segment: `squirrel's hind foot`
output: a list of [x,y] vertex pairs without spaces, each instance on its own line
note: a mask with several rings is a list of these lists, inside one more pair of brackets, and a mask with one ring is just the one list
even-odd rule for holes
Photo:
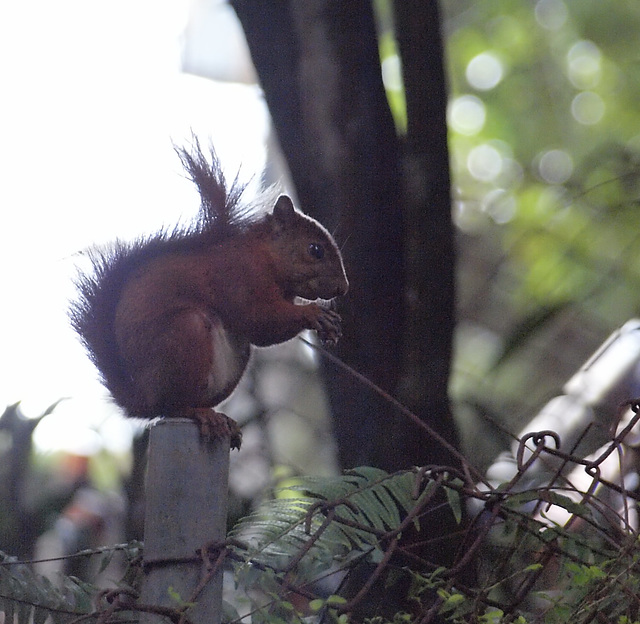
[[231,449],[240,449],[242,438],[242,433],[240,428],[236,422],[224,414],[209,408],[196,408],[187,416],[194,419],[199,424],[202,437],[209,440],[215,440],[221,438],[229,438]]

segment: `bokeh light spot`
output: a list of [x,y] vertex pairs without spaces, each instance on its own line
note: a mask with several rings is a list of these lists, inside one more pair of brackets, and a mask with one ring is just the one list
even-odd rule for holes
[[557,185],[562,184],[570,178],[573,172],[573,160],[569,154],[563,150],[554,149],[541,153],[537,160],[537,167],[540,177],[549,184],[553,184]]
[[572,84],[579,89],[592,89],[600,82],[601,72],[601,60],[602,56],[600,50],[592,41],[582,40],[576,43],[572,46],[567,54],[568,72],[568,76]]
[[586,125],[593,125],[599,122],[602,118],[605,112],[606,107],[604,102],[598,94],[590,91],[583,91],[575,96],[571,105],[571,112],[574,118],[580,123]]
[[495,179],[501,173],[503,162],[502,156],[496,148],[488,144],[482,144],[473,148],[469,153],[467,159],[467,167],[471,175],[476,179],[485,182],[489,182]]
[[450,104],[448,111],[448,121],[451,128],[460,134],[471,136],[476,134],[481,131],[485,123],[486,117],[486,112],[484,104],[478,97],[471,95],[464,95],[454,99]]
[[536,19],[540,26],[548,30],[558,30],[564,26],[568,16],[568,10],[565,4],[562,0],[539,0],[536,4],[534,11]]
[[488,214],[495,223],[500,224],[507,223],[512,220],[516,213],[517,203],[515,197],[504,189],[499,188],[489,191],[483,198],[481,204],[482,210]]
[[466,70],[466,78],[470,85],[476,89],[485,91],[494,88],[502,80],[504,73],[503,65],[499,58],[489,52],[484,52],[475,56],[468,64]]
[[402,81],[401,64],[398,55],[391,55],[384,59],[381,65],[381,70],[383,82],[386,89],[396,91],[400,91],[402,88]]

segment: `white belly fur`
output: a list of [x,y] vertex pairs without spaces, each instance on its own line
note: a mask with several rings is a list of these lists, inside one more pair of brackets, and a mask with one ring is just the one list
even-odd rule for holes
[[211,368],[208,377],[208,394],[217,396],[231,386],[235,385],[244,371],[247,362],[249,343],[228,332],[220,320],[212,323],[210,334],[211,338],[213,355]]

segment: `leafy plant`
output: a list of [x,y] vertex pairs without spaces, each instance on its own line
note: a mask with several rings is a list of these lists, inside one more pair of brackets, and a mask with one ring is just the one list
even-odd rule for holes
[[[400,572],[410,580],[407,605],[415,608],[369,618],[367,624],[413,624],[437,616],[455,624],[534,624],[587,623],[603,612],[611,623],[636,624],[640,613],[640,550],[635,533],[615,530],[615,519],[605,526],[595,498],[579,505],[568,496],[545,487],[518,492],[505,487],[485,493],[440,470],[432,472],[417,469],[390,474],[374,468],[360,467],[337,477],[299,477],[288,487],[278,490],[233,529],[225,548],[237,584],[232,603],[225,603],[224,621],[258,624],[301,624],[313,616],[339,624],[364,621],[356,614],[358,605],[372,600],[371,578],[391,579]],[[49,615],[54,623],[66,624],[75,619],[115,622],[134,615],[137,606],[99,598],[105,593],[68,576],[55,585],[12,557],[5,556],[0,563],[0,610],[18,623],[43,624]],[[436,568],[416,557],[409,558],[402,539],[409,533],[426,533],[425,511],[439,491],[454,515],[461,513],[463,499],[476,498],[484,507],[476,517],[472,548],[459,554],[462,560],[471,555],[481,563],[478,581],[467,587],[459,574],[463,568]],[[579,527],[554,525],[538,512],[545,504],[562,508],[580,523]],[[344,581],[361,562],[368,562],[371,574],[354,593],[346,591]],[[131,562],[139,553],[138,544],[115,547],[126,551]],[[180,609],[157,612],[178,622]],[[105,549],[99,553],[107,559],[114,549]]]
[[[301,545],[306,545],[316,572],[326,569],[335,561],[348,561],[358,554],[380,550],[379,538],[398,528],[406,514],[417,505],[414,495],[416,476],[413,472],[403,472],[391,475],[372,467],[361,467],[350,471],[339,477],[307,477],[298,479],[298,483],[276,493],[276,497],[262,503],[256,511],[242,520],[232,532],[232,536],[245,539],[250,544],[249,557],[254,562],[268,563],[275,569],[286,569],[299,552]],[[331,512],[332,522],[325,521]],[[310,568],[307,573],[314,574]]]
[[[13,557],[0,552],[0,610],[4,615],[4,620],[18,624],[42,624],[49,619],[55,624],[66,624],[82,619],[98,618],[105,609],[97,603],[100,596],[109,593],[91,584],[72,576],[60,575],[56,582],[35,572],[29,564],[20,561]],[[132,564],[139,559],[140,545],[137,541],[127,544],[76,553],[74,557],[100,556],[101,560],[100,568],[104,570],[116,552],[124,553],[128,563],[124,578],[121,583],[123,589],[113,589],[113,594],[131,592],[127,587],[129,582],[133,580],[136,567]]]
[[[441,486],[448,492],[448,499],[455,516],[461,513],[459,496],[454,486],[455,480],[444,474],[426,476],[417,469],[390,474],[372,467],[359,467],[336,477],[300,477],[294,484],[275,492],[274,498],[264,501],[255,512],[240,522],[232,532],[232,537],[246,544],[248,548],[234,548],[234,569],[239,590],[244,592],[254,617],[268,619],[284,606],[288,609],[290,596],[297,596],[300,607],[294,615],[289,608],[287,621],[321,610],[325,616],[338,620],[354,606],[343,593],[345,581],[353,567],[367,562],[372,570],[368,583],[396,569],[390,562],[405,532],[420,530],[422,512]],[[355,601],[364,599],[369,585]]]
[[4,613],[5,621],[14,622],[18,624],[43,624],[49,616],[55,624],[63,624],[91,611],[93,596],[97,591],[74,577],[62,577],[59,586],[55,586],[49,579],[34,572],[26,565],[18,563],[15,558],[2,554],[0,565],[0,610]]

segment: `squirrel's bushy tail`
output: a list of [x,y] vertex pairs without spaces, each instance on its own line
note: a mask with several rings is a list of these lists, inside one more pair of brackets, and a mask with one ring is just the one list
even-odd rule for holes
[[117,242],[108,249],[88,251],[93,268],[92,272],[78,274],[75,281],[79,296],[71,305],[69,315],[72,327],[79,335],[91,359],[100,373],[103,382],[119,405],[124,406],[131,395],[130,382],[125,377],[116,343],[114,322],[117,304],[129,264],[126,260],[130,256],[131,248]]
[[185,170],[199,191],[201,202],[198,222],[195,227],[201,232],[205,232],[215,228],[217,235],[223,236],[227,228],[235,229],[247,219],[247,208],[241,204],[241,199],[246,187],[240,184],[237,175],[232,184],[228,186],[218,157],[214,149],[210,147],[208,159],[203,152],[197,138],[193,137],[190,151],[184,147],[174,146],[175,151],[180,159]]
[[165,230],[129,243],[117,242],[103,249],[93,249],[87,252],[92,264],[92,270],[78,275],[75,281],[79,296],[71,305],[69,313],[72,326],[79,335],[104,382],[118,404],[133,412],[132,405],[138,403],[132,383],[127,377],[116,342],[115,327],[116,311],[122,290],[132,274],[154,258],[166,253],[181,252],[201,245],[205,246],[238,234],[253,220],[248,208],[240,202],[245,188],[236,180],[228,188],[215,149],[210,148],[209,157],[205,156],[195,136],[189,149],[175,146],[176,151],[190,179],[195,183],[201,198],[201,205],[197,220],[190,226],[169,232]]

